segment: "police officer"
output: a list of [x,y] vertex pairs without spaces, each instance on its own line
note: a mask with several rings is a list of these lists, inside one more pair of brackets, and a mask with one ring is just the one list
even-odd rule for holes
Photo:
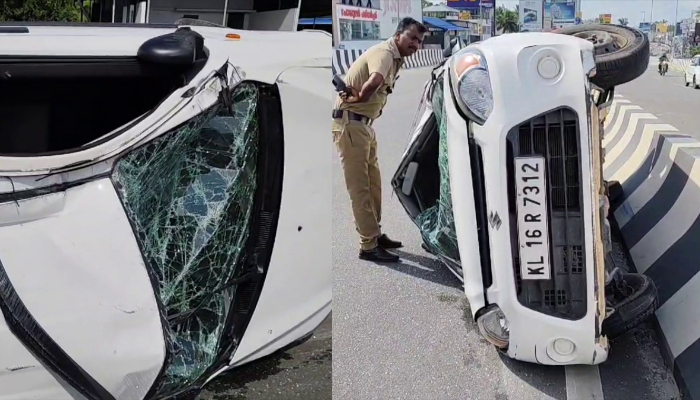
[[412,55],[421,47],[427,28],[413,18],[404,18],[399,22],[396,32],[391,38],[368,49],[350,67],[345,77],[345,81],[350,90],[350,94],[342,92],[336,100],[333,109],[332,131],[334,140],[344,172],[345,179],[351,202],[356,228],[360,237],[360,259],[384,262],[394,262],[399,260],[398,256],[385,250],[402,247],[401,242],[392,240],[380,230],[381,212],[381,178],[378,164],[376,135],[371,125],[380,115],[394,84],[405,57]]

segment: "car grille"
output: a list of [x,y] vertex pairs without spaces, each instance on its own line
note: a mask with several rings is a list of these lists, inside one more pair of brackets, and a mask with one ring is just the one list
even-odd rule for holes
[[[582,216],[582,206],[581,175],[578,118],[574,110],[563,108],[538,116],[511,129],[507,137],[507,165],[509,185],[509,203],[513,265],[519,302],[525,307],[548,315],[569,319],[581,319],[586,313],[586,279],[584,237],[584,224]],[[542,156],[545,160],[547,175],[548,211],[551,270],[552,280],[521,280],[516,215],[516,193],[514,173],[514,158],[522,156]]]

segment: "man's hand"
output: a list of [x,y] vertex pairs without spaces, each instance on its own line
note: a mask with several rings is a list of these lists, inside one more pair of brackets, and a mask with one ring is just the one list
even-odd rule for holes
[[340,96],[342,100],[348,103],[356,103],[360,101],[360,97],[359,92],[354,88],[349,86],[347,87],[350,92],[350,95],[346,92],[342,92],[341,91]]
[[340,93],[341,99],[348,103],[363,103],[369,100],[369,99],[377,90],[381,85],[383,83],[384,79],[382,75],[378,73],[372,73],[369,78],[364,84],[361,91],[358,92],[355,88],[348,86],[347,87],[350,92],[350,94],[343,92]]

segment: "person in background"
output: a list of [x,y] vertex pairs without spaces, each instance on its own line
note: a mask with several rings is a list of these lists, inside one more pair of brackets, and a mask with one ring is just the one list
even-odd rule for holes
[[659,59],[659,65],[658,67],[660,72],[662,68],[664,62],[668,62],[668,57],[666,52],[664,52]]
[[391,239],[381,231],[381,177],[378,163],[376,134],[372,126],[374,121],[380,116],[397,78],[397,74],[405,59],[413,54],[421,47],[427,28],[421,23],[412,18],[404,18],[399,23],[394,35],[385,41],[373,46],[363,53],[350,67],[345,77],[345,81],[349,89],[349,93],[342,92],[335,101],[332,114],[332,133],[342,166],[347,189],[350,197],[355,224],[360,237],[359,259],[383,262],[396,262],[400,257],[386,250],[402,247],[402,243]]

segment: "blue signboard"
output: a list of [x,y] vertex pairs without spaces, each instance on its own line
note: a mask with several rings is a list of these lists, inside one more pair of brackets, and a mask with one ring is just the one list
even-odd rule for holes
[[447,0],[446,3],[447,6],[452,8],[459,9],[474,10],[482,8],[493,8],[495,0]]

